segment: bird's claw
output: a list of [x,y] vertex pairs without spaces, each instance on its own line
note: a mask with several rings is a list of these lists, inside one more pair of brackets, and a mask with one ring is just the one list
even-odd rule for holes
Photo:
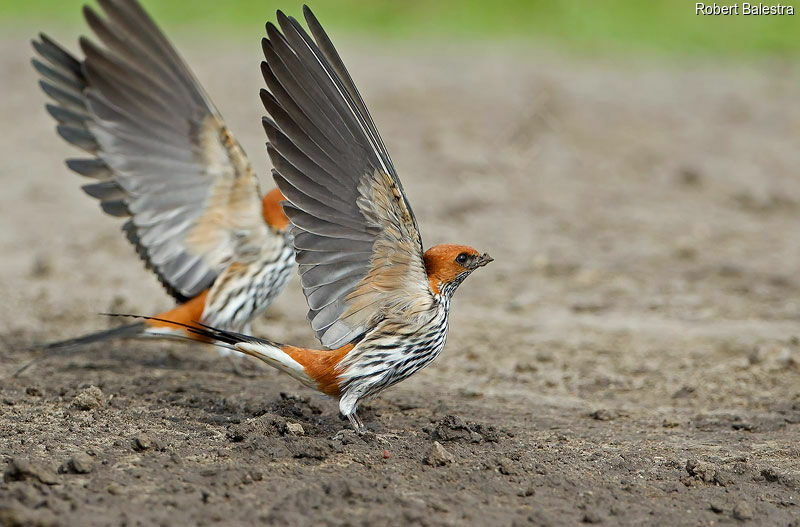
[[345,429],[338,431],[333,437],[332,435],[331,440],[338,441],[345,445],[353,443],[359,440],[366,442],[371,442],[377,439],[377,437],[375,433],[369,430],[357,431],[350,429]]

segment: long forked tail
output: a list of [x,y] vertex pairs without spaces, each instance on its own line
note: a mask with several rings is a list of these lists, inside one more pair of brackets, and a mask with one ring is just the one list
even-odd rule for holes
[[113,339],[141,337],[145,335],[146,327],[144,321],[122,326],[89,334],[75,338],[46,344],[40,347],[44,351],[67,350],[69,349],[81,347],[95,343]]
[[[173,330],[173,336],[201,342],[211,343],[238,351],[236,344],[245,342],[262,343],[277,346],[282,346],[272,341],[261,339],[232,331],[221,329],[196,321],[186,322],[172,318],[166,318],[170,313],[164,315],[152,316],[116,313],[101,313],[102,316],[141,319],[145,322],[133,324],[125,327],[140,326],[145,334],[155,334],[159,327]],[[180,336],[178,330],[185,334]]]
[[143,337],[146,333],[146,325],[143,321],[135,323],[97,332],[92,333],[75,338],[45,344],[34,347],[31,351],[37,351],[42,354],[28,362],[14,372],[12,376],[17,377],[40,359],[45,357],[57,355],[65,355],[78,350],[88,345],[114,339]]
[[328,364],[333,356],[326,350],[309,350],[281,344],[276,342],[210,326],[199,322],[194,322],[190,324],[162,318],[133,315],[114,315],[130,317],[142,318],[146,321],[182,327],[195,340],[209,342],[256,358],[288,374],[306,385],[333,395],[337,394],[338,386],[329,390],[322,387],[317,370],[333,371],[336,362]]

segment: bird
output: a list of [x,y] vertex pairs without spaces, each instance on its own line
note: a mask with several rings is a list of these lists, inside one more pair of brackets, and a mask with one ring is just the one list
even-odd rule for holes
[[[84,58],[78,59],[44,33],[32,42],[36,54],[31,63],[40,76],[39,84],[50,100],[45,109],[57,121],[57,133],[69,143],[85,151],[89,156],[65,161],[71,170],[94,181],[81,187],[88,195],[98,200],[103,211],[111,216],[127,218],[121,229],[138,254],[178,305],[156,317],[186,324],[201,322],[232,330],[249,332],[250,321],[269,305],[287,285],[295,265],[288,220],[280,205],[285,198],[276,187],[261,197],[257,177],[241,147],[191,70],[137,0],[98,0],[103,14],[87,6],[82,9],[85,20],[102,46],[83,36],[78,41]],[[178,324],[148,320],[48,345],[48,349],[66,349],[115,338],[161,337],[199,339]]]
[[424,250],[419,228],[392,161],[365,104],[331,40],[307,5],[302,8],[310,36],[297,20],[277,10],[278,27],[268,21],[262,45],[266,60],[260,66],[267,88],[259,92],[268,115],[262,121],[268,139],[267,148],[273,166],[272,175],[285,200],[282,207],[288,219],[302,287],[309,307],[308,319],[323,347],[314,349],[288,345],[204,324],[187,327],[189,331],[269,364],[322,393],[338,399],[339,411],[359,433],[367,430],[357,413],[360,403],[418,372],[437,358],[446,344],[451,297],[462,282],[475,270],[493,261],[490,256],[466,245],[442,244]]

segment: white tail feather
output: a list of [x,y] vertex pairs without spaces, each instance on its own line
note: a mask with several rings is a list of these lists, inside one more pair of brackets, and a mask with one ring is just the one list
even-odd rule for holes
[[307,386],[316,388],[317,384],[306,372],[305,368],[282,350],[278,347],[263,343],[242,342],[235,345],[236,349],[246,354],[258,359],[279,370],[283,371]]

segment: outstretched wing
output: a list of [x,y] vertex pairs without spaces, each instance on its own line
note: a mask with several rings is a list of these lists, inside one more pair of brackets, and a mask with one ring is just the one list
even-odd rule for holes
[[307,34],[296,20],[278,11],[277,18],[283,33],[270,23],[266,24],[268,37],[262,41],[266,62],[262,63],[262,72],[270,92],[262,90],[262,100],[272,119],[264,118],[264,126],[269,138],[268,150],[274,166],[273,174],[278,186],[288,201],[284,209],[293,226],[294,240],[301,281],[309,306],[309,321],[324,346],[335,348],[357,339],[378,320],[399,312],[408,315],[428,309],[433,298],[429,288],[423,260],[422,245],[415,219],[381,138],[350,76],[326,34],[308,7],[304,7],[305,17],[314,39]]
[[99,0],[105,19],[88,7],[83,8],[87,22],[105,49],[82,37],[79,43],[86,58],[81,62],[44,35],[32,43],[39,57],[32,60],[41,77],[40,86],[53,101],[46,109],[58,122],[57,132],[69,142],[92,155],[88,158],[67,160],[68,165],[74,172],[98,180],[82,188],[100,201],[103,210],[114,216],[131,216],[123,228],[139,254],[173,296],[182,302],[206,289],[229,262],[256,256],[265,236],[272,236],[263,219],[256,178],[239,144],[231,136],[216,109],[183,60],[136,0]]

